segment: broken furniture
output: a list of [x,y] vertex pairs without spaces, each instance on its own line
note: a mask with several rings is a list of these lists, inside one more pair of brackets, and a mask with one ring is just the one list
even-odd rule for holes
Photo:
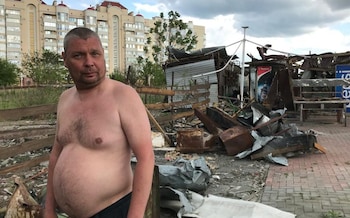
[[308,112],[311,111],[321,110],[336,111],[337,113],[337,121],[344,124],[346,127],[346,105],[350,103],[350,99],[344,99],[337,96],[342,96],[341,93],[336,93],[336,86],[350,86],[350,81],[348,80],[336,78],[329,78],[327,79],[296,79],[292,80],[293,86],[294,87],[298,88],[299,95],[294,97],[294,104],[299,105],[300,117],[300,121],[302,122],[306,120],[308,116]]

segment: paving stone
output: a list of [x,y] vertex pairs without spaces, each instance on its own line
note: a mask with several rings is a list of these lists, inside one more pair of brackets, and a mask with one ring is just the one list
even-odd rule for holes
[[[320,122],[316,121],[306,121],[301,125],[297,124],[300,130],[312,130],[317,133],[317,142],[328,150],[326,154],[315,152],[308,153],[288,159],[288,166],[272,165],[270,166],[261,202],[285,211],[291,212],[297,215],[297,218],[320,218],[324,214],[331,211],[336,212],[344,217],[350,217],[350,127],[334,122]],[[332,119],[335,117],[322,117],[318,119]]]

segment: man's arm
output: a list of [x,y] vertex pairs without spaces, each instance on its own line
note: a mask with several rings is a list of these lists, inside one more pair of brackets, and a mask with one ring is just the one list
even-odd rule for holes
[[137,92],[132,88],[131,88],[124,92],[127,100],[123,106],[124,108],[121,114],[122,126],[124,132],[127,138],[130,147],[136,157],[137,161],[134,171],[133,189],[131,202],[128,215],[129,218],[143,218],[149,197],[153,179],[154,161],[155,163],[151,134],[151,128],[145,107]]
[[58,158],[61,151],[61,147],[58,144],[56,139],[50,154],[48,169],[48,176],[45,201],[44,210],[43,212],[44,218],[57,218],[56,211],[57,204],[56,203],[53,191],[53,172]]

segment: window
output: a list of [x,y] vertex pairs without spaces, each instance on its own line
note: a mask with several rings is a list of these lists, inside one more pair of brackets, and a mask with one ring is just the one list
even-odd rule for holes
[[11,10],[7,9],[6,12],[6,14],[8,14],[11,15],[9,14],[14,15],[20,15],[20,12],[17,10]]
[[44,26],[47,27],[52,27],[56,28],[56,23],[50,22],[44,22]]
[[7,31],[18,32],[20,32],[20,27],[18,26],[19,27],[10,26],[8,28],[7,26]]
[[82,19],[77,19],[77,25],[80,26],[84,26],[84,20]]
[[57,30],[60,30],[67,31],[69,26],[65,24],[57,24]]
[[20,21],[19,19],[11,18],[7,18],[6,21],[8,23],[18,23],[19,25]]
[[90,25],[95,25],[96,23],[96,17],[91,16],[87,16],[86,19],[86,23]]
[[2,5],[0,5],[0,15],[4,16],[2,15],[6,14],[4,12],[4,6]]
[[69,22],[74,23],[78,22],[77,21],[77,19],[72,17],[69,17]]
[[57,18],[59,21],[66,22],[68,21],[68,14],[66,13],[58,12],[57,14]]
[[16,35],[7,35],[7,42],[10,43],[20,43],[20,36]]
[[44,18],[49,19],[53,19],[53,16],[51,15],[44,15]]

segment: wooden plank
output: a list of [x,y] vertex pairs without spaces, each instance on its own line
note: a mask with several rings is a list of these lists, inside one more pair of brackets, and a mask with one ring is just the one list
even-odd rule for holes
[[166,109],[170,109],[175,105],[172,103],[156,103],[154,104],[145,104],[146,108],[152,110],[159,110]]
[[350,86],[350,80],[346,79],[336,78],[329,78],[325,79],[293,79],[292,82],[293,87],[320,87],[339,86]]
[[172,120],[174,121],[182,118],[189,117],[194,115],[194,111],[192,110],[188,111],[175,114],[172,116]]
[[8,173],[12,173],[21,170],[25,170],[32,167],[39,165],[41,163],[49,160],[49,154],[45,154],[45,155],[40,156],[24,162],[20,163],[7,167],[0,169],[0,175],[4,175]]
[[41,127],[43,128],[22,129],[14,130],[9,130],[1,131],[0,134],[0,139],[8,139],[26,137],[30,136],[45,135],[50,135],[54,134],[56,130],[55,129],[54,127],[50,128],[46,127]]
[[295,100],[294,103],[297,104],[345,104],[350,103],[350,99],[346,99],[330,100],[310,100],[304,99],[306,100]]
[[55,113],[57,105],[55,104],[51,104],[49,105],[44,105],[29,107],[22,108],[10,109],[0,110],[0,121],[5,121],[18,120],[24,117],[39,115],[51,113]]
[[161,103],[149,104],[145,104],[146,108],[150,110],[162,110],[169,109],[173,108],[178,107],[189,105],[193,105],[193,107],[197,106],[206,105],[204,104],[209,104],[210,100],[211,99],[207,98],[205,100],[198,102],[186,101],[181,101],[173,103]]
[[140,88],[135,88],[138,93],[149,94],[160,95],[173,96],[175,95],[175,91],[168,89],[160,89],[148,87],[138,87]]
[[50,136],[50,137],[42,139],[28,141],[21,144],[9,147],[0,148],[0,159],[4,159],[18,155],[28,151],[32,151],[40,149],[45,147],[52,146],[54,141],[54,136]]
[[148,200],[146,210],[144,216],[144,218],[159,218],[160,216],[160,205],[159,180],[159,169],[157,165],[156,166],[155,164],[154,169],[152,184],[150,195]]

